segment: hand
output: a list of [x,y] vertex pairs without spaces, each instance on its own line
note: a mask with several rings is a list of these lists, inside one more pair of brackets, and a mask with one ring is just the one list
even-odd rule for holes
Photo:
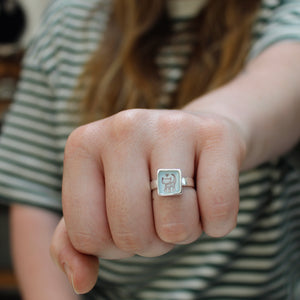
[[[112,259],[119,259],[137,254],[149,257],[161,255],[169,251],[177,244],[185,244],[193,242],[204,232],[212,237],[221,237],[230,232],[236,225],[239,201],[239,186],[238,181],[240,166],[245,154],[245,143],[240,130],[234,123],[224,117],[207,113],[191,113],[183,111],[149,110],[127,110],[109,118],[80,127],[71,134],[66,144],[62,196],[64,217],[57,228],[52,244],[52,255],[58,264],[64,269],[77,292],[86,292],[92,288],[97,278],[98,264],[97,257]],[[155,189],[151,194],[150,181],[156,178],[156,171],[161,168],[180,168],[183,176],[195,178],[196,188],[184,187],[182,196],[159,197]]]

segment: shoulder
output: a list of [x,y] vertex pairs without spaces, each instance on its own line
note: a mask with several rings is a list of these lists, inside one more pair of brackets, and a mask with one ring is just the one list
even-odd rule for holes
[[300,0],[262,0],[261,5],[253,30],[253,43],[249,58],[257,57],[263,50],[276,43],[288,40],[300,41],[300,33],[299,29],[300,23]]
[[59,80],[59,74],[63,68],[68,68],[76,73],[73,66],[78,66],[78,72],[81,67],[86,61],[90,55],[98,46],[106,26],[110,11],[110,0],[52,0],[44,13],[39,27],[29,47],[25,60],[25,64],[38,64],[40,69],[50,76],[53,72],[53,81]]
[[[298,0],[262,0],[260,9],[258,17],[261,21],[265,21],[267,23],[275,19],[279,16],[281,16],[287,13],[289,14],[287,15],[294,14],[298,12],[299,12],[300,5],[300,1]],[[290,20],[291,22],[294,20]]]
[[52,0],[43,15],[40,26],[32,42],[33,45],[39,44],[40,46],[50,42],[54,46],[58,46],[62,44],[66,44],[70,39],[78,40],[79,37],[87,39],[91,38],[90,32],[97,31],[99,33],[104,26],[109,15],[111,0],[91,0],[87,1],[83,0]]
[[60,51],[68,48],[84,52],[89,51],[99,40],[103,31],[104,31],[109,14],[111,1],[107,0],[91,0],[87,1],[83,0],[52,0],[42,17],[40,25],[30,45],[28,52],[33,53],[34,57],[42,60],[40,61],[48,60],[48,55],[50,51],[55,52],[57,59]]
[[72,15],[72,12],[76,11],[80,12],[81,16],[84,17],[84,15],[88,16],[92,12],[96,10],[101,9],[99,10],[109,7],[111,4],[111,0],[91,0],[87,1],[81,0],[53,0],[49,3],[48,7],[45,12],[44,17],[47,19],[52,19],[50,18],[54,16],[52,15],[61,16],[68,16]]

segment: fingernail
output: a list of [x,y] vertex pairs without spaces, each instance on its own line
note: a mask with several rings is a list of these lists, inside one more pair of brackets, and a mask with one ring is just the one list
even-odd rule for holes
[[73,274],[67,263],[64,263],[63,266],[64,271],[66,274],[70,283],[72,284],[73,289],[76,294],[79,294],[76,290],[74,286],[73,278]]

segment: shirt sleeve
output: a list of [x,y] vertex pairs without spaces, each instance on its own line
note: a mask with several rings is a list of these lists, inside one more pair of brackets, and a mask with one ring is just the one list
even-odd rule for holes
[[[56,127],[57,106],[53,83],[50,75],[49,66],[44,66],[47,62],[46,56],[56,51],[51,36],[51,24],[44,20],[43,24],[31,45],[24,59],[21,77],[13,103],[5,117],[0,140],[0,201],[7,204],[18,203],[42,207],[57,211],[61,211],[61,194],[62,162],[63,149],[61,149],[58,142],[59,138]],[[51,66],[55,70],[55,65]]]
[[254,41],[249,56],[249,60],[257,56],[268,47],[279,42],[288,40],[295,41],[300,41],[300,0],[263,0],[253,32],[254,34]]
[[98,48],[102,35],[105,30],[111,5],[111,0],[53,0],[44,14],[40,27],[24,59],[23,70],[21,78],[13,104],[6,116],[0,142],[0,201],[7,204],[18,203],[42,207],[61,212],[61,192],[63,161],[65,143],[71,131],[79,125],[80,115],[79,110],[80,96],[74,94],[78,84],[78,80],[86,63],[93,52]]

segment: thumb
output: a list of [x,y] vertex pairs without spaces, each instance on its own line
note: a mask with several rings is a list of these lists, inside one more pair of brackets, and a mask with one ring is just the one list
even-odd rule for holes
[[72,245],[68,236],[67,231],[65,225],[64,218],[62,218],[55,231],[52,241],[50,250],[51,256],[54,261],[67,276],[69,280],[73,287],[74,291],[78,294],[83,294],[89,292],[93,288],[96,283],[97,279],[99,265],[98,258],[94,256],[83,254],[77,251]]

